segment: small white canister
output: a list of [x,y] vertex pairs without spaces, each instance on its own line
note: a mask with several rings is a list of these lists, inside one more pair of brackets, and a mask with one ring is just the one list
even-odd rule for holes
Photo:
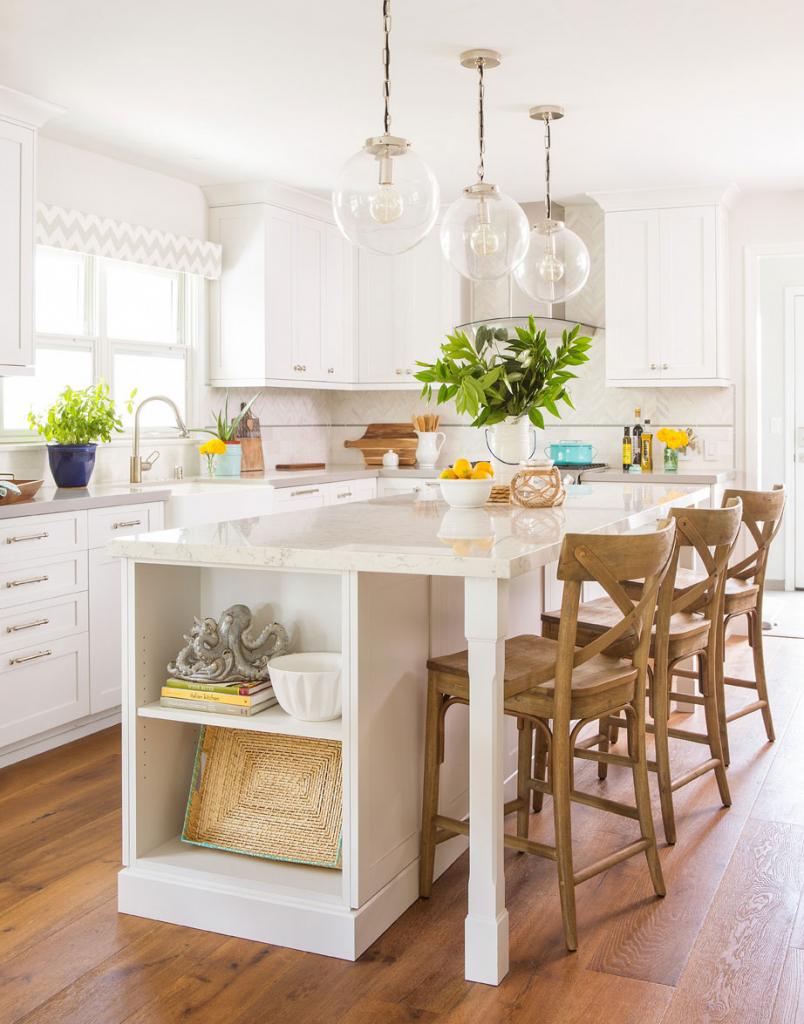
[[382,455],[382,463],[385,468],[398,468],[399,464],[399,455],[395,450],[389,449]]

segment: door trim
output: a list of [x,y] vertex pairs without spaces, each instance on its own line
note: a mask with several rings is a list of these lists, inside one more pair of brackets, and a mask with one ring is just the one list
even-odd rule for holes
[[788,493],[790,508],[793,512],[792,529],[788,518],[788,528],[785,532],[784,555],[784,591],[794,590],[796,585],[796,553],[798,526],[796,483],[795,439],[796,423],[796,369],[795,346],[795,307],[796,299],[804,299],[804,286],[789,286],[784,289],[784,368],[785,372],[784,419],[784,483]]

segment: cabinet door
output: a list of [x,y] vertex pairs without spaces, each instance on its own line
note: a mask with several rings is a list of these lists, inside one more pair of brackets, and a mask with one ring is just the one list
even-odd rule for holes
[[[295,252],[296,228],[296,215],[279,208],[264,206],[265,285],[264,330],[268,378],[291,379],[299,375],[292,368],[299,362],[294,359],[294,350],[298,343],[295,324],[296,298],[294,280],[297,275]],[[309,321],[301,335],[308,339]]]
[[398,376],[393,372],[397,366],[394,349],[395,313],[394,309],[395,285],[395,260],[400,258],[373,253],[361,248],[358,255],[358,338],[359,382],[382,383],[397,382]]
[[324,278],[322,323],[323,335],[321,347],[322,375],[321,379],[326,382],[351,382],[354,378],[354,352],[353,279],[354,249],[334,225],[326,224],[324,228]]
[[302,216],[296,216],[294,251],[293,284],[293,311],[292,378],[322,379],[322,344],[324,332],[323,313],[324,308],[326,225],[322,222]]
[[0,366],[19,368],[33,363],[33,236],[34,214],[34,154],[35,134],[33,130],[0,121]]
[[661,373],[660,332],[660,268],[659,213],[655,210],[607,213],[605,226],[606,278],[606,376],[608,381],[658,379]]
[[661,323],[663,332],[661,350],[661,376],[666,379],[704,378],[717,376],[717,316],[716,207],[704,206],[661,210],[659,214],[661,255]]
[[89,675],[90,680],[89,695],[90,713],[96,713],[120,705],[121,701],[122,657],[122,585],[121,580],[122,560],[106,554],[103,548],[89,551],[89,634],[90,638]]

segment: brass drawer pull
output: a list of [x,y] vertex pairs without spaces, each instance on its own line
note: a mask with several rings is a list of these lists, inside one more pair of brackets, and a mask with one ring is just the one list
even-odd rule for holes
[[48,574],[36,577],[32,577],[19,580],[7,581],[6,586],[7,588],[11,588],[48,581],[49,577]]
[[291,497],[316,494],[319,493],[319,488],[312,488],[310,489],[297,490],[291,492]]
[[28,656],[17,657],[9,659],[9,665],[16,665],[53,655],[51,650],[46,650],[27,655]]
[[112,528],[116,530],[117,529],[127,528],[135,526],[142,525],[142,519],[135,519],[137,520],[123,521],[114,523]]
[[47,618],[43,618],[22,624],[11,625],[6,627],[6,633],[12,633],[49,624],[50,620]]
[[346,491],[348,492],[341,492],[337,494],[337,498],[339,499],[343,498],[352,497],[352,492],[350,491]]
[[49,533],[45,531],[41,533],[21,536],[12,536],[6,538],[6,543],[9,544],[45,539],[49,537]]

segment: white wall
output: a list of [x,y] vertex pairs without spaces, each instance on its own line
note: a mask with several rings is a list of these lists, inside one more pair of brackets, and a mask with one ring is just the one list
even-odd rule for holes
[[203,191],[193,184],[49,139],[41,136],[38,143],[37,176],[37,197],[43,202],[183,235],[205,239],[207,235],[207,206]]

